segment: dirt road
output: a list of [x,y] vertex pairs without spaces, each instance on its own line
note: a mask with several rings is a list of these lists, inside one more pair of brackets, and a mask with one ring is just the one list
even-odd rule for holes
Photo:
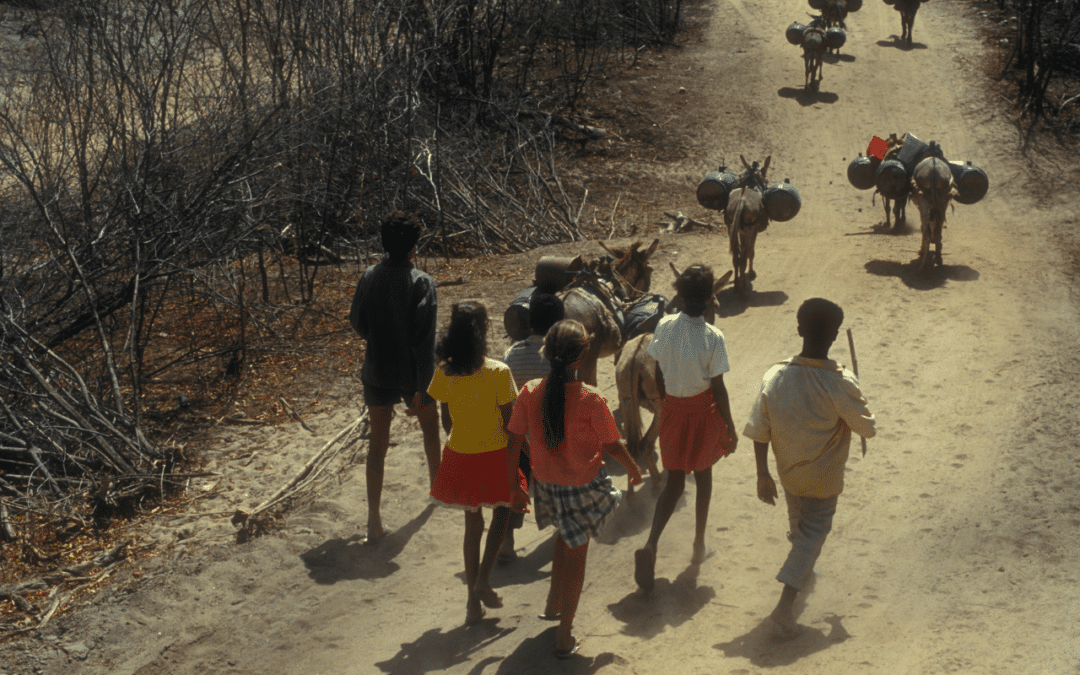
[[[0,673],[166,674],[225,673],[537,674],[542,673],[1080,673],[1080,471],[1076,288],[1055,237],[1077,224],[1076,191],[1051,202],[1030,188],[1014,130],[987,91],[973,9],[955,0],[933,0],[918,13],[913,50],[895,48],[900,17],[878,1],[849,17],[849,39],[839,60],[827,61],[820,95],[802,95],[802,58],[782,37],[787,23],[805,17],[805,6],[773,0],[717,0],[705,43],[677,53],[651,82],[658,101],[670,101],[696,152],[677,162],[645,164],[645,176],[686,186],[667,205],[705,219],[692,197],[698,179],[721,160],[772,158],[771,178],[789,177],[805,197],[802,213],[788,224],[775,223],[758,239],[757,278],[746,304],[725,293],[719,325],[726,335],[732,367],[727,383],[737,424],[743,424],[766,368],[799,350],[793,313],[806,297],[825,296],[843,305],[857,343],[861,380],[880,429],[864,459],[854,453],[814,590],[800,605],[801,636],[779,643],[761,625],[781,590],[774,576],[787,551],[785,514],[756,500],[751,442],[717,466],[709,534],[716,555],[697,570],[690,565],[693,483],[662,538],[653,598],[639,597],[632,579],[633,550],[643,543],[652,509],[648,488],[621,510],[604,540],[593,545],[577,625],[582,654],[565,663],[552,658],[554,627],[537,619],[547,588],[552,543],[529,522],[517,539],[522,559],[497,569],[493,579],[506,601],[477,627],[463,627],[465,599],[460,560],[461,515],[427,505],[426,480],[416,423],[398,418],[387,476],[383,515],[396,532],[376,548],[357,544],[365,519],[363,470],[358,465],[290,516],[286,530],[242,546],[232,545],[225,518],[188,518],[161,530],[165,545],[140,582],[128,576],[94,604],[53,624],[37,638],[0,647]],[[848,185],[843,170],[873,135],[908,132],[940,142],[949,158],[972,160],[987,170],[993,184],[986,200],[948,213],[943,269],[923,278],[912,264],[920,239],[915,208],[900,233],[880,235],[881,207]],[[356,382],[339,382],[327,389],[341,400],[337,412],[311,421],[318,436],[297,429],[240,431],[223,440],[221,467],[240,469],[231,459],[256,447],[274,470],[304,459],[356,415]],[[716,234],[664,235],[653,290],[667,290],[667,263],[709,262],[721,273],[731,266],[725,241]],[[510,283],[473,283],[441,291],[441,312],[456,298],[480,297],[499,313],[527,276]],[[541,253],[600,249],[589,244],[488,261],[480,265],[529,268]],[[229,512],[261,495],[215,500],[205,511]],[[602,364],[601,385],[616,402],[611,364]],[[838,342],[831,356],[848,364],[847,345]]]

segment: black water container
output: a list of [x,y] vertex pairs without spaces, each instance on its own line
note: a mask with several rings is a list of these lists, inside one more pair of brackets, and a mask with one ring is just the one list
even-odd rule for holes
[[855,12],[862,8],[863,0],[847,0],[847,12],[850,13]]
[[826,3],[826,0],[809,0],[809,4],[812,9],[820,11],[822,9],[823,9]]
[[778,222],[786,222],[795,217],[801,209],[801,197],[797,189],[788,180],[782,182],[773,183],[766,188],[763,197],[764,206],[771,220]]
[[850,182],[856,189],[863,190],[867,190],[875,187],[876,183],[875,178],[875,160],[869,156],[864,156],[860,153],[858,157],[852,160],[847,169],[847,176]]
[[987,193],[989,185],[988,177],[985,171],[969,162],[950,162],[949,167],[956,185],[957,193],[955,200],[959,203],[967,205],[974,204],[981,200]]
[[697,198],[700,205],[708,209],[721,211],[726,207],[729,195],[734,186],[738,181],[738,176],[725,170],[726,167],[721,167],[721,170],[708,173],[697,188]]
[[888,199],[896,199],[908,194],[908,173],[904,165],[899,160],[891,159],[881,162],[875,174],[875,185],[882,196]]
[[788,26],[785,32],[786,38],[791,45],[801,45],[803,39],[803,35],[806,29],[806,25],[796,22],[794,22]]
[[842,28],[837,27],[827,28],[825,40],[827,48],[835,50],[842,48],[846,41],[846,35]]

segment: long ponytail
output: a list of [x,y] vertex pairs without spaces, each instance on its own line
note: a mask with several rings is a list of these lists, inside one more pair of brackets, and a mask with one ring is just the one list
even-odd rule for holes
[[546,334],[543,352],[552,364],[551,373],[547,379],[542,404],[542,417],[545,443],[552,452],[557,451],[565,439],[566,384],[573,379],[572,369],[588,346],[589,336],[583,325],[575,320],[562,320],[553,325]]

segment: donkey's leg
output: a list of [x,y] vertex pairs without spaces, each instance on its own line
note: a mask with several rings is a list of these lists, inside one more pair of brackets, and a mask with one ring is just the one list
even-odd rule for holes
[[593,386],[597,386],[597,373],[601,339],[599,335],[592,335],[589,346],[579,367],[579,376],[582,381]]

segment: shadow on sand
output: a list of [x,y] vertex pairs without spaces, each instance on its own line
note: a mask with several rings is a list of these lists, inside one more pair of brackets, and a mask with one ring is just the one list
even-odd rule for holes
[[752,282],[748,282],[748,286],[745,301],[740,299],[732,288],[725,289],[718,294],[717,298],[720,307],[717,313],[717,317],[726,317],[735,316],[742,313],[751,307],[759,307],[778,306],[784,304],[790,297],[782,291],[774,291],[758,292],[753,289]]
[[835,54],[827,53],[822,57],[823,63],[834,64],[841,62],[849,63],[856,61],[856,56],[849,54]]
[[[554,656],[556,627],[552,626],[533,637],[524,639],[513,652],[500,661],[498,657],[489,657],[479,661],[467,675],[479,675],[485,671],[488,665],[499,662],[498,668],[494,671],[495,675],[517,675],[539,673],[558,673],[562,675],[586,675],[598,672],[604,667],[617,663],[625,665],[626,661],[609,652],[602,653],[591,657],[580,652],[563,661]],[[589,641],[583,641],[581,650],[588,651],[590,646]]]
[[339,581],[348,580],[385,578],[398,570],[400,566],[392,561],[402,552],[409,541],[434,513],[435,505],[430,503],[422,512],[403,527],[386,535],[377,542],[369,545],[361,543],[362,537],[358,534],[347,539],[333,538],[299,556],[308,569],[309,577],[319,584],[333,584]]
[[897,236],[914,234],[916,230],[905,218],[898,226],[888,225],[883,221],[877,223],[868,230],[844,233],[844,236],[883,235]]
[[[677,627],[690,620],[716,597],[716,591],[710,586],[697,586],[697,578],[702,564],[691,564],[673,581],[660,577],[656,578],[654,587],[648,595],[636,590],[607,607],[612,616],[625,624],[622,630],[624,634],[649,639],[664,631],[668,627]],[[717,557],[713,556],[703,564],[715,563]]]
[[917,42],[913,42],[909,45],[901,41],[900,36],[894,35],[889,36],[893,39],[891,40],[878,40],[876,44],[883,47],[891,47],[903,51],[909,51],[919,49],[927,49],[927,45]]
[[909,263],[902,263],[894,261],[873,260],[866,263],[865,268],[869,273],[881,276],[891,276],[898,277],[906,286],[918,290],[930,290],[941,287],[948,281],[974,281],[980,279],[979,271],[965,265],[944,265],[940,267],[935,267],[925,273],[920,271],[918,258]]
[[831,626],[828,634],[818,629],[800,625],[795,636],[790,638],[778,638],[772,632],[768,618],[746,634],[735,638],[729,642],[714,645],[714,649],[722,651],[727,658],[740,657],[749,660],[755,667],[773,667],[790,665],[801,659],[845,641],[851,637],[842,624],[842,617],[833,615],[822,619]]
[[839,98],[838,94],[831,92],[826,92],[820,91],[812,93],[807,91],[803,88],[782,87],[777,92],[780,97],[794,99],[802,106],[806,107],[818,103],[832,104],[837,102]]
[[[460,626],[444,633],[439,629],[433,629],[425,632],[413,642],[402,644],[399,652],[391,659],[373,664],[383,672],[394,675],[421,675],[433,671],[440,671],[467,662],[473,653],[513,633],[516,628],[502,628],[497,625],[499,620],[494,618],[482,620],[473,626]],[[479,663],[491,662],[488,658]]]
[[[623,491],[623,497],[617,509],[600,533],[597,541],[605,545],[613,545],[625,537],[631,537],[649,529],[651,525],[656,503],[667,476],[666,472],[662,472],[658,479],[654,480],[647,475],[640,486],[635,486],[635,493],[631,496],[626,489],[626,481],[618,475],[626,476],[624,471],[618,463],[611,462],[607,467],[617,487]],[[675,507],[676,513],[687,505],[688,489],[680,497]]]

